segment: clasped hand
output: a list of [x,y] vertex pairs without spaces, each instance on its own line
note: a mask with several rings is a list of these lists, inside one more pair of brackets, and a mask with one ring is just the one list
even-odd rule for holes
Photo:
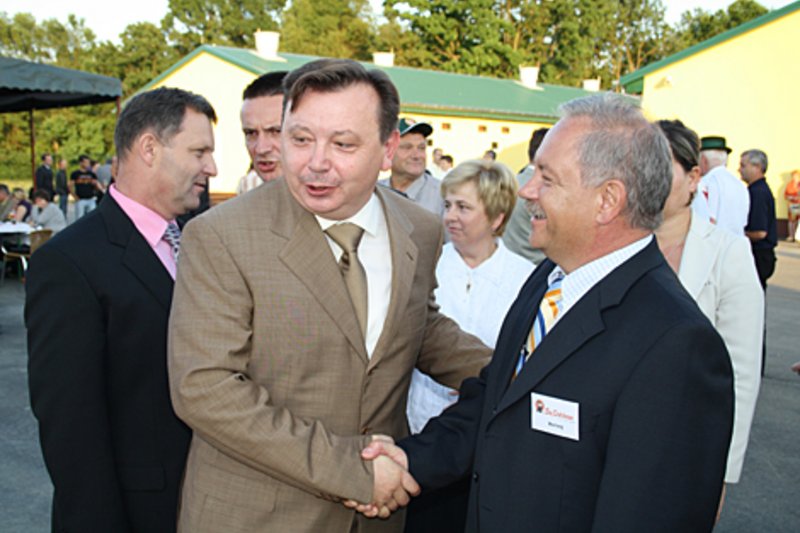
[[374,481],[372,503],[362,503],[351,500],[344,501],[344,505],[361,513],[370,518],[388,518],[392,512],[408,504],[411,497],[419,494],[420,488],[408,471],[408,460],[404,451],[395,445],[392,438],[384,435],[374,435],[372,441],[361,453],[362,459],[373,461]]

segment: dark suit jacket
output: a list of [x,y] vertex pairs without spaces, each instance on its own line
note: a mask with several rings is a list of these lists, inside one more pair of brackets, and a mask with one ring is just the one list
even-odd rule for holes
[[[723,342],[669,269],[654,242],[613,271],[582,297],[552,329],[514,382],[509,385],[515,362],[546,287],[553,262],[545,261],[523,287],[503,326],[492,362],[478,378],[465,381],[458,404],[430,423],[420,436],[400,442],[409,456],[411,472],[426,490],[472,470],[467,532],[676,532],[711,531],[720,494],[732,424],[732,379],[729,359]],[[579,403],[579,441],[572,440],[531,429],[531,392]]]
[[166,337],[173,282],[164,266],[115,201],[108,195],[98,209],[58,234],[33,255],[27,281],[26,322],[28,330],[30,392],[33,411],[38,420],[43,455],[55,489],[53,509],[53,531],[86,532],[175,532],[179,488],[190,438],[190,431],[175,415],[170,404],[166,370]]
[[54,174],[52,168],[41,165],[36,169],[35,176],[35,184],[37,189],[46,190],[52,195],[54,194],[54,183],[53,185]]

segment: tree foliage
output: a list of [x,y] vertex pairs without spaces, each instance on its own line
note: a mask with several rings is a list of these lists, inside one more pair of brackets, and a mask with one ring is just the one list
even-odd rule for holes
[[162,21],[162,28],[176,47],[181,55],[187,54],[199,45],[212,44],[239,47],[253,47],[255,30],[278,30],[278,16],[285,4],[285,0],[169,0],[167,14]]
[[365,60],[371,59],[375,43],[375,35],[371,9],[368,0],[328,0],[324,3],[313,0],[293,0],[283,16],[281,30],[281,48],[288,52],[321,56]]
[[[610,88],[621,76],[768,12],[754,0],[736,0],[727,9],[711,12],[698,9],[686,12],[674,27],[664,22],[664,0],[385,0],[382,18],[373,13],[367,0],[169,0],[168,12],[158,26],[144,21],[127,26],[117,42],[99,41],[84,21],[70,14],[64,22],[52,18],[39,21],[26,12],[10,16],[0,11],[0,54],[118,77],[123,83],[123,97],[128,97],[199,45],[208,44],[252,48],[256,29],[282,31],[281,51],[314,55],[369,60],[373,51],[394,51],[396,64],[486,76],[516,77],[519,65],[540,65],[540,81],[575,86],[587,78],[601,78],[603,88]],[[46,150],[74,162],[82,152],[99,159],[113,152],[114,104],[36,112],[37,157]],[[0,180],[30,175],[29,134],[26,114],[0,114]]]

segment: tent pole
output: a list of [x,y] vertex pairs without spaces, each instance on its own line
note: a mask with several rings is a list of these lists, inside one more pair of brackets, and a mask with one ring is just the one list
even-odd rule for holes
[[36,187],[35,173],[36,169],[35,154],[35,139],[34,118],[33,107],[29,111],[29,122],[31,154],[31,163],[33,188],[35,189]]

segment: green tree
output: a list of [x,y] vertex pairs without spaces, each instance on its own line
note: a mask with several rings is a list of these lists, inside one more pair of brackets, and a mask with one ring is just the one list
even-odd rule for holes
[[371,24],[372,14],[368,0],[329,0],[325,2],[318,2],[314,0],[293,0],[290,7],[284,12],[281,33],[281,48],[288,52],[363,60],[370,60],[375,44],[375,32]]
[[179,54],[183,56],[202,44],[211,44],[253,48],[254,44],[254,33],[258,30],[278,30],[278,16],[287,0],[169,0],[168,11],[161,23],[163,30],[167,33],[170,40],[178,49]]
[[737,0],[728,6],[727,10],[719,10],[713,13],[697,8],[683,13],[680,21],[675,28],[676,34],[674,46],[676,52],[711,38],[719,34],[767,13],[768,9],[753,0]]
[[118,46],[109,42],[103,42],[95,48],[91,64],[93,71],[118,78],[122,81],[124,98],[129,96],[163,72],[180,59],[178,52],[168,42],[164,33],[160,28],[149,22],[141,22],[128,25],[120,35],[120,42]]
[[513,76],[520,59],[510,45],[506,43],[506,34],[513,32],[510,22],[501,18],[499,2],[491,0],[388,0],[384,3],[386,16],[408,25],[409,30],[417,35],[421,48],[419,58],[423,66],[436,68],[444,71],[493,76]]

